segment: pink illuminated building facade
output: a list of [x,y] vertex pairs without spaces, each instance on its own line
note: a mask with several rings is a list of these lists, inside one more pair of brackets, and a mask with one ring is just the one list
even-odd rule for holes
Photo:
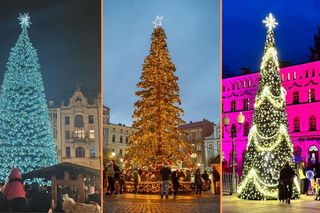
[[[294,151],[295,161],[303,160],[308,165],[312,160],[319,162],[320,136],[320,61],[280,68],[280,75],[283,86],[287,92],[286,99],[286,109],[288,117],[288,121],[291,138],[294,144]],[[227,115],[230,119],[230,125],[236,121],[237,117],[240,112],[245,116],[245,120],[235,140],[235,159],[236,171],[241,174],[248,135],[252,123],[253,107],[256,93],[259,83],[259,73],[253,73],[235,77],[223,79],[222,82],[223,118]],[[231,161],[231,149],[232,151],[231,135],[226,132],[225,127],[222,128],[222,148],[223,166],[226,172],[230,171]]]

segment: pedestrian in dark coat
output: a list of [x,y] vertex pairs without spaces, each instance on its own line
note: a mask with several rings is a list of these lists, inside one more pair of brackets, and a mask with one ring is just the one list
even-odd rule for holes
[[292,196],[293,181],[294,175],[295,174],[293,169],[290,167],[289,162],[286,162],[285,166],[280,170],[280,182],[284,183],[283,184],[284,190],[285,190],[283,194],[284,194],[284,198],[289,205],[290,203],[290,199]]
[[177,175],[177,172],[175,171],[174,170],[171,176],[172,183],[174,194],[174,198],[176,197],[179,187],[179,179]]
[[195,173],[195,180],[196,190],[196,194],[202,195],[201,194],[202,190],[202,183],[203,185],[201,177],[200,169],[197,169]]
[[220,180],[220,175],[218,171],[217,171],[215,167],[213,167],[212,171],[212,175],[214,191],[215,195],[219,195],[220,194],[220,190],[218,186],[216,185],[219,184]]

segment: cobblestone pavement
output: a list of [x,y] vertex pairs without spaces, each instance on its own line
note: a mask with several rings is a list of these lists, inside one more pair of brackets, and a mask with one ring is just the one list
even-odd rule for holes
[[315,201],[313,196],[309,195],[310,196],[301,195],[301,198],[296,200],[292,200],[290,205],[277,200],[267,201],[258,201],[242,200],[236,197],[230,196],[222,196],[222,212],[225,213],[279,213],[309,213],[320,212],[320,201]]
[[106,196],[104,200],[104,212],[107,213],[172,213],[220,213],[220,197],[211,193],[203,193],[200,198],[193,194],[191,195],[180,195],[175,199],[171,196],[169,196],[169,199],[161,199],[159,195],[140,195],[126,194],[110,196]]

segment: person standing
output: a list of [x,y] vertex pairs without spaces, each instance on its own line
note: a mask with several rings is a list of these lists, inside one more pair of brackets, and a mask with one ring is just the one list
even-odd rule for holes
[[203,185],[201,177],[200,169],[198,168],[195,173],[195,178],[196,192],[197,196],[198,194],[201,195],[202,189],[202,183]]
[[174,198],[176,198],[179,187],[179,179],[176,171],[173,171],[171,176],[172,184],[174,192]]
[[13,168],[9,176],[9,181],[5,187],[3,192],[3,196],[6,201],[7,205],[6,205],[10,210],[11,208],[11,212],[22,212],[28,210],[29,206],[27,201],[26,198],[26,194],[23,183],[21,174],[19,169],[15,168]]
[[284,194],[284,198],[289,205],[290,203],[290,199],[292,196],[293,180],[294,176],[294,172],[292,168],[290,166],[288,160],[285,164],[285,165],[280,171],[280,180],[283,184],[283,186],[285,190]]
[[219,188],[221,187],[218,187],[220,180],[220,175],[219,173],[213,165],[212,172],[212,180],[214,189],[214,193],[215,195],[219,195],[220,194],[220,190]]
[[303,160],[302,162],[301,160],[298,164],[297,169],[298,176],[300,183],[300,188],[301,194],[305,194],[304,193],[308,194],[308,185],[306,181],[306,170],[304,164]]
[[134,169],[133,170],[132,174],[133,176],[134,190],[135,195],[137,192],[139,181],[139,173],[136,168]]
[[111,196],[113,194],[115,189],[114,174],[115,174],[113,164],[111,161],[107,166],[107,170],[106,173],[108,180],[108,186],[107,190],[110,191]]
[[165,193],[166,199],[168,199],[169,189],[170,180],[171,170],[166,162],[160,170],[161,180],[162,180],[161,187],[161,197],[162,199],[164,194],[164,190],[165,188]]

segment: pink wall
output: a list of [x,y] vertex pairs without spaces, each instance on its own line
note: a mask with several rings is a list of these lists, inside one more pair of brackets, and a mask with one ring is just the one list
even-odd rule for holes
[[[300,147],[302,151],[301,154],[302,159],[308,164],[308,149],[313,145],[320,149],[320,93],[319,89],[320,81],[320,61],[317,61],[288,67],[280,69],[280,76],[283,82],[283,86],[287,92],[286,98],[288,119],[290,134],[295,147]],[[223,79],[222,82],[223,116],[228,115],[231,123],[235,122],[239,112],[242,112],[245,117],[245,123],[249,122],[250,128],[252,123],[253,106],[256,92],[258,88],[259,80],[259,73],[254,73],[235,77]],[[246,148],[247,136],[244,136],[244,124],[241,131],[237,135],[235,141],[237,157],[236,160],[238,162],[237,171],[241,172],[243,162],[242,155],[243,152]],[[223,129],[222,146],[222,150],[228,165],[230,165],[231,145],[231,136]],[[316,117],[316,131],[309,131],[309,120],[312,115]],[[293,121],[297,116],[300,120],[300,131],[294,133],[294,128]],[[309,102],[309,89],[315,89],[315,101]],[[297,91],[299,92],[299,103],[293,103],[293,92]],[[243,101],[245,98],[249,98],[249,110],[244,110]],[[232,100],[236,100],[236,112],[231,112],[231,104]]]

